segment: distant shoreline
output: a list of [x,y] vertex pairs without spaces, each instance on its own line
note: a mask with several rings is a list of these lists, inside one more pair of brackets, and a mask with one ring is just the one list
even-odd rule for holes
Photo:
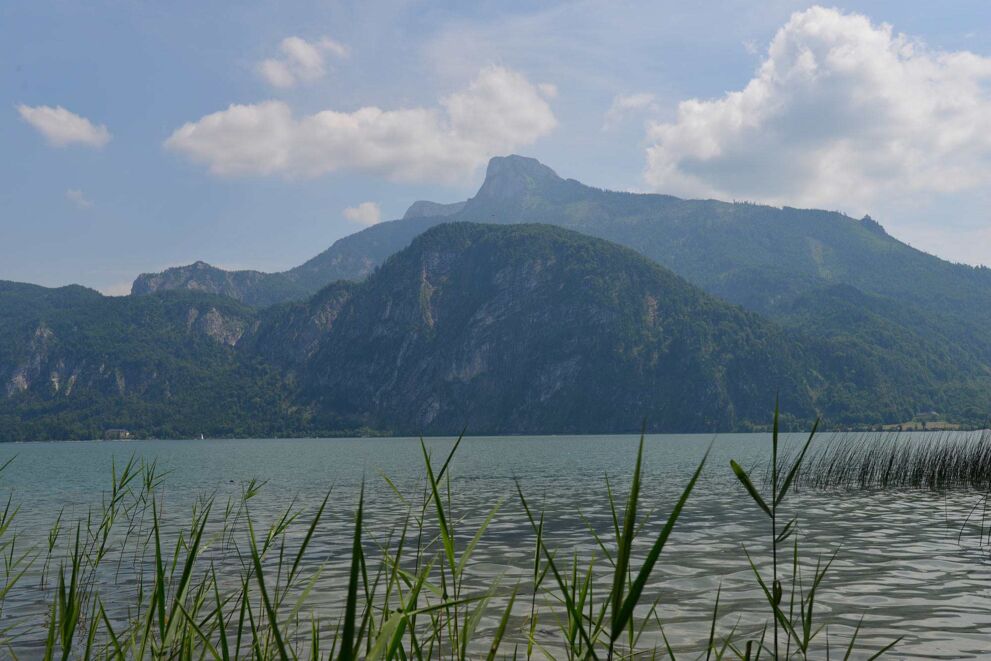
[[[137,435],[125,439],[119,438],[0,440],[0,444],[72,443],[122,443],[155,441],[172,442],[199,441],[268,441],[299,440],[335,441],[342,440],[398,440],[435,439],[457,439],[458,433],[417,435],[380,433],[376,434],[306,434],[273,436],[253,435],[239,436],[207,435],[202,439],[197,436],[162,437]],[[900,428],[887,424],[884,429],[872,428],[825,428],[820,430],[819,435],[834,434],[939,434],[948,432],[970,434],[991,433],[991,427],[959,427]],[[504,439],[539,438],[640,437],[640,431],[622,431],[618,432],[538,433],[464,434],[465,439]],[[773,431],[769,428],[763,429],[705,432],[647,432],[646,437],[666,436],[697,437],[711,438],[717,436],[764,435]],[[782,431],[783,434],[801,435],[808,432],[799,429]]]

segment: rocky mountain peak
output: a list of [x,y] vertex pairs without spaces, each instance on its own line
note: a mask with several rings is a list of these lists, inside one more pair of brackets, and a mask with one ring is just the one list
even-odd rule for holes
[[544,185],[562,181],[555,171],[533,158],[513,155],[502,157],[494,157],[489,162],[484,182],[476,195],[476,199],[509,199],[519,197]]

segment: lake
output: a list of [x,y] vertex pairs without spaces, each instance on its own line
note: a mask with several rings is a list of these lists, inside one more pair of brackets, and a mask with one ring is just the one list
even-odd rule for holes
[[[307,605],[336,614],[346,580],[353,516],[363,478],[366,486],[366,544],[385,540],[401,521],[407,508],[383,475],[409,500],[422,496],[424,471],[419,439],[293,439],[97,442],[0,444],[0,462],[15,457],[0,479],[0,492],[22,506],[15,521],[19,547],[43,546],[61,508],[64,529],[106,497],[113,463],[119,467],[134,455],[169,472],[163,483],[165,514],[177,526],[188,521],[188,512],[203,496],[215,495],[218,505],[239,494],[252,478],[266,482],[250,503],[257,530],[271,523],[293,502],[307,520],[332,486],[327,512],[313,539],[311,562],[326,564]],[[836,652],[863,617],[858,647],[864,656],[903,635],[892,656],[899,658],[974,658],[991,652],[991,564],[976,519],[961,527],[981,495],[962,491],[945,494],[911,491],[798,490],[782,509],[800,514],[800,551],[811,574],[817,554],[838,553],[816,600]],[[766,558],[768,522],[732,476],[727,462],[733,457],[745,466],[764,466],[768,456],[768,434],[648,435],[645,445],[642,509],[655,511],[644,537],[653,537],[708,446],[713,443],[707,468],[647,586],[648,603],[659,597],[658,616],[674,646],[691,647],[706,639],[717,589],[721,586],[719,630],[753,632],[764,622],[765,607],[742,548],[746,546],[757,558]],[[459,517],[458,538],[464,543],[499,499],[506,499],[474,554],[469,576],[480,589],[498,580],[507,586],[532,579],[534,536],[515,495],[515,479],[532,504],[545,512],[547,544],[563,558],[599,552],[580,513],[603,536],[611,530],[605,475],[622,499],[628,490],[639,438],[631,436],[465,438],[449,468],[453,511]],[[7,597],[2,625],[20,636],[14,648],[29,656],[38,651],[46,633],[35,624],[44,621],[51,594],[40,588],[42,567],[35,566]],[[113,605],[115,586],[133,586],[138,570],[124,562],[98,578],[100,592],[114,618],[125,620],[124,604]],[[437,465],[444,459],[454,439],[431,438],[425,441]],[[504,594],[493,602],[481,628],[493,626],[505,603]],[[551,640],[557,634],[550,623],[537,634]],[[816,443],[829,443],[833,437],[821,435]],[[644,640],[660,641],[653,630]],[[804,437],[788,436],[791,446]]]

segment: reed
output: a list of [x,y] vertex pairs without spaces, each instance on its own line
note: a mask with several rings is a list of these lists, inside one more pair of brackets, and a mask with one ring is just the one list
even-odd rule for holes
[[[660,518],[642,509],[644,439],[642,435],[625,497],[621,499],[608,481],[604,497],[611,515],[611,529],[605,535],[586,522],[595,551],[587,556],[552,547],[544,516],[519,483],[513,496],[533,535],[532,573],[513,582],[505,578],[482,584],[472,578],[473,558],[505,502],[497,502],[473,529],[454,505],[450,467],[461,438],[443,458],[434,457],[422,443],[424,479],[411,494],[384,477],[405,512],[388,531],[369,526],[364,484],[352,508],[350,539],[326,539],[323,523],[339,504],[330,491],[313,511],[303,511],[294,500],[277,513],[259,516],[254,505],[264,483],[246,482],[237,498],[201,497],[183,522],[172,516],[164,492],[168,477],[155,465],[133,460],[113,468],[110,487],[100,505],[71,525],[60,512],[41,548],[19,549],[15,523],[18,511],[10,498],[0,518],[0,555],[4,580],[0,595],[0,641],[9,655],[48,659],[256,659],[488,659],[505,658],[600,659],[679,658],[664,633],[664,604],[647,588],[708,461],[708,452]],[[785,512],[785,495],[798,483],[813,434],[799,456],[788,464],[779,460],[776,414],[771,489],[764,496],[736,461],[731,467],[754,503],[768,515],[773,561],[769,576],[751,559],[755,581],[767,598],[766,626],[754,631],[721,630],[718,620],[721,591],[716,591],[707,642],[685,658],[811,658],[830,648],[814,607],[831,561],[817,561],[811,583],[803,584],[795,516]],[[50,604],[45,616],[28,619],[4,611],[4,602],[30,576]],[[332,564],[342,578],[328,600],[322,577]],[[778,555],[790,543],[791,569]],[[116,581],[125,574],[137,580]]]
[[[768,649],[773,658],[792,658],[793,654],[806,660],[813,652],[813,645],[824,629],[816,626],[815,609],[816,597],[829,569],[836,557],[836,552],[827,558],[817,557],[811,581],[804,580],[799,550],[799,520],[796,512],[784,513],[785,501],[790,489],[799,481],[802,468],[819,426],[817,419],[808,438],[794,458],[789,460],[782,457],[779,430],[779,409],[776,402],[772,428],[770,463],[767,470],[766,494],[762,494],[747,471],[735,459],[730,462],[731,469],[753,502],[768,517],[771,564],[771,576],[762,573],[746,546],[744,552],[771,614],[772,643]],[[761,632],[760,641],[748,641],[742,658],[751,659],[752,650],[764,648],[766,630]],[[780,549],[791,540],[791,564],[787,572],[780,556]],[[851,657],[859,631],[859,625],[850,640],[844,659]],[[875,659],[894,647],[900,639],[896,639],[868,658]],[[824,645],[828,655],[828,638]]]
[[835,437],[819,446],[807,459],[807,468],[796,480],[796,486],[819,489],[916,489],[938,491],[961,489],[983,492],[991,491],[991,431],[964,433],[941,432],[923,433],[880,433]]

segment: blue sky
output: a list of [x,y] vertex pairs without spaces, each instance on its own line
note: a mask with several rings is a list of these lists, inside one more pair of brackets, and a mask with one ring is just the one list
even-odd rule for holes
[[991,262],[991,222],[987,209],[991,154],[991,7],[985,2],[881,2],[852,2],[815,8],[808,2],[378,2],[79,2],[35,0],[0,4],[0,278],[55,286],[74,282],[121,294],[136,274],[201,259],[224,267],[278,270],[296,265],[370,222],[398,217],[413,200],[455,201],[471,196],[481,179],[487,157],[512,152],[535,156],[562,174],[600,187],[828,208],[878,218],[894,235],[945,258],[974,264]]

